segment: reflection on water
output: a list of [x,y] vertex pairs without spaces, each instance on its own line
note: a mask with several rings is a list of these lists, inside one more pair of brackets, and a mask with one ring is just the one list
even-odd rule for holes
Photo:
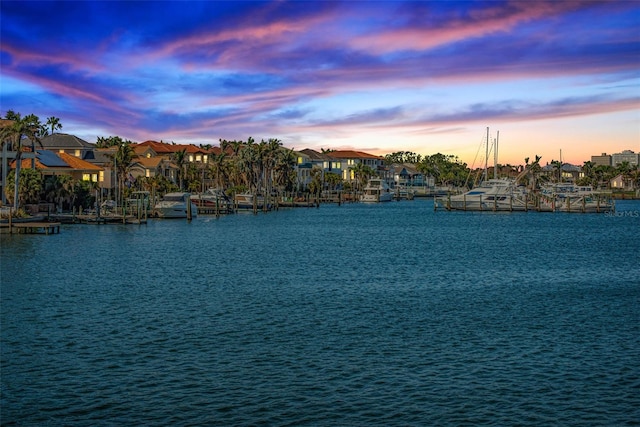
[[[354,204],[222,217],[200,217],[192,221],[151,221],[145,226],[67,226],[56,236],[2,236],[1,254],[2,425],[76,424],[215,425],[420,425],[457,424],[538,425],[617,425],[640,420],[640,318],[638,217],[568,214],[434,212],[431,202],[417,200],[379,205]],[[618,203],[618,211],[640,209],[637,201]]]

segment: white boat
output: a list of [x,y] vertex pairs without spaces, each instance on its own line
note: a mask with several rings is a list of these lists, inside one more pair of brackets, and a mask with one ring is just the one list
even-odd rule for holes
[[416,191],[411,188],[404,186],[397,186],[394,190],[394,198],[397,200],[413,200],[415,196],[415,192]]
[[387,202],[392,200],[394,195],[386,181],[380,178],[373,178],[368,181],[360,200],[363,202]]
[[557,183],[543,186],[540,195],[540,204],[553,211],[566,212],[582,212],[586,213],[593,212],[597,213],[611,211],[614,207],[613,202],[610,197],[598,193],[590,186],[579,186],[572,183]]
[[485,180],[478,186],[469,191],[462,194],[444,197],[438,200],[439,204],[449,210],[482,211],[505,211],[526,210],[526,190],[522,187],[517,187],[514,180],[508,179],[494,179]]
[[190,193],[182,192],[172,192],[164,195],[161,201],[160,201],[154,206],[155,216],[162,218],[187,218],[188,214],[188,203],[190,203],[190,208],[192,217],[197,216],[197,207],[190,199]]

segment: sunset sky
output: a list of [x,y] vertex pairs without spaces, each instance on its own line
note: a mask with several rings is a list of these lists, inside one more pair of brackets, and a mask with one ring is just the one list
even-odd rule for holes
[[456,155],[471,166],[484,162],[481,144],[488,126],[493,140],[499,131],[499,163],[524,164],[524,158],[542,154],[542,164],[559,159],[580,165],[594,154],[619,152],[625,149],[640,151],[640,2],[549,1],[415,1],[272,1],[162,2],[140,1],[108,2],[3,1],[0,5],[1,51],[0,103],[2,116],[10,109],[24,114],[59,117],[65,131],[95,143],[97,137],[116,135],[139,142],[151,139],[170,142],[219,145],[219,138],[234,140],[279,138],[288,149],[314,148],[353,149],[381,155],[397,151],[411,151],[425,155],[437,153]]

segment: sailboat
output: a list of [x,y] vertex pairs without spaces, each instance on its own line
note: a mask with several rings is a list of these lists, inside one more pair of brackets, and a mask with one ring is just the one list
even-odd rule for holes
[[488,179],[488,164],[490,137],[489,136],[489,127],[487,127],[485,164],[482,180],[479,185],[468,191],[462,194],[456,195],[450,195],[444,198],[437,199],[437,203],[448,210],[481,211],[504,211],[527,210],[526,195],[526,191],[522,188],[517,186],[515,180],[507,178],[497,178],[498,138],[494,141],[494,175],[492,179]]

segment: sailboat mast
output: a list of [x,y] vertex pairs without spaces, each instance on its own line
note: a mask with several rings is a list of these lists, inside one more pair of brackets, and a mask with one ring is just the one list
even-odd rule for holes
[[490,142],[489,137],[489,126],[485,129],[487,130],[486,141],[486,149],[485,160],[484,175],[484,179],[482,180],[486,181],[488,178],[488,165],[489,145]]
[[499,131],[497,131],[497,135],[494,146],[494,179],[498,178],[497,174],[498,160],[498,145],[499,135]]

